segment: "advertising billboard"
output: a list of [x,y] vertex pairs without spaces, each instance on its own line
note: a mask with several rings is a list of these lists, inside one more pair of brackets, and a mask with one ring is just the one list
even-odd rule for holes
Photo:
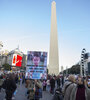
[[13,66],[21,67],[22,63],[22,57],[20,55],[14,54],[13,53],[12,65]]
[[26,78],[33,79],[46,79],[47,75],[47,52],[38,52],[32,51],[28,51],[27,56],[27,63],[26,74]]

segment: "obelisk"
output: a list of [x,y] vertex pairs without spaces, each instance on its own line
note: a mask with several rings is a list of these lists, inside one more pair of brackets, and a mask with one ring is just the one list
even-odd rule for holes
[[51,7],[51,27],[50,40],[50,45],[49,58],[49,64],[48,68],[49,70],[49,74],[53,74],[58,75],[59,73],[59,61],[58,48],[58,39],[57,28],[57,24],[56,11],[56,3],[57,2],[53,1]]

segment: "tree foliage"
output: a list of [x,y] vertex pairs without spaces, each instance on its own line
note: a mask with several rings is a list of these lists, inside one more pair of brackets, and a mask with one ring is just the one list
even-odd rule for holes
[[5,71],[6,70],[11,70],[11,66],[10,65],[6,63],[6,64],[3,65]]
[[[74,65],[70,68],[68,68],[68,74],[80,74],[80,66],[81,65],[78,64]],[[66,74],[66,70],[64,70],[64,74]],[[84,68],[83,71],[84,73]]]

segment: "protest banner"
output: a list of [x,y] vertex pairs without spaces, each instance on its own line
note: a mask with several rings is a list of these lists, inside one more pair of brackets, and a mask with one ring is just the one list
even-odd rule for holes
[[47,77],[47,52],[40,52],[32,51],[28,51],[27,56],[27,63],[26,72],[26,76],[25,74],[26,79],[46,79]]

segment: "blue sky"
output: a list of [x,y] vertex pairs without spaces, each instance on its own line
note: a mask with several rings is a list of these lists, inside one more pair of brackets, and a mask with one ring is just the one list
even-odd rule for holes
[[[51,2],[54,0],[0,0],[0,41],[2,41],[4,46],[3,49],[11,50],[16,48],[19,44],[20,50],[21,50],[25,53],[27,53],[28,50],[33,51],[31,50],[44,51],[49,51],[50,34],[51,18]],[[64,66],[65,69],[67,65],[69,67],[78,62],[80,59],[81,52],[83,48],[86,48],[86,52],[90,52],[90,0],[55,0],[56,2],[57,21],[59,49],[59,56],[60,66]]]

